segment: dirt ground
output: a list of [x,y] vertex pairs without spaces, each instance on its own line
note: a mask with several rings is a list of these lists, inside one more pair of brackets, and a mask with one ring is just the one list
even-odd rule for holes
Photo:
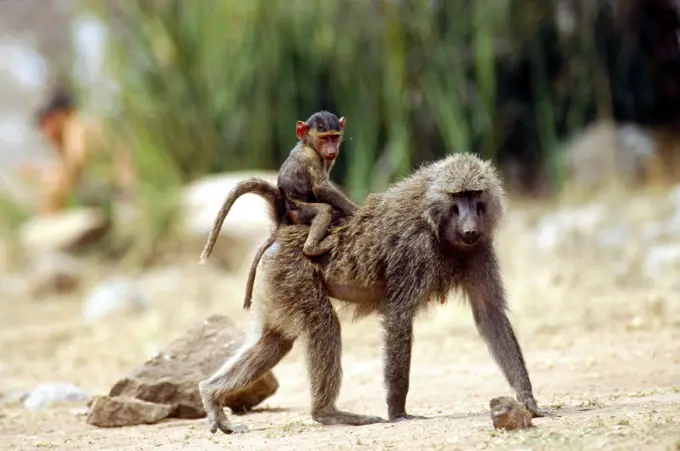
[[[63,450],[206,450],[347,449],[394,450],[543,449],[680,450],[680,294],[671,283],[663,286],[620,275],[620,263],[627,258],[624,251],[592,251],[586,245],[538,253],[530,224],[519,208],[499,237],[499,250],[512,309],[511,319],[522,344],[539,405],[553,410],[562,416],[534,420],[534,429],[511,433],[493,431],[487,405],[492,397],[513,394],[474,328],[468,307],[455,297],[418,320],[408,402],[408,412],[429,417],[425,420],[357,427],[315,425],[308,414],[309,392],[300,345],[274,370],[281,384],[278,392],[252,413],[234,418],[235,422],[249,426],[249,434],[210,435],[205,420],[164,422],[157,425],[104,430],[87,425],[84,416],[73,411],[83,406],[56,406],[34,414],[20,405],[0,405],[0,450],[54,449]],[[154,309],[129,319],[113,319],[97,327],[82,325],[80,296],[27,300],[12,296],[0,300],[0,391],[31,388],[45,382],[71,382],[94,394],[105,394],[115,380],[139,364],[187,328],[213,313],[227,314],[242,324],[247,316],[240,308],[246,274],[225,275],[215,268],[198,267],[192,258],[171,268],[161,268],[144,275],[153,292]],[[344,382],[338,407],[362,413],[386,415],[382,375],[381,334],[377,320],[369,319],[353,324],[347,319],[343,322]]]

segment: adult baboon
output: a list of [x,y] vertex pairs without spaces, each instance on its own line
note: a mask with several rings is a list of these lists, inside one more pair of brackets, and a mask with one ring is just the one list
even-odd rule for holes
[[497,173],[492,165],[472,155],[458,154],[424,166],[383,193],[369,195],[353,216],[341,219],[329,229],[337,238],[336,246],[329,253],[312,260],[301,251],[310,229],[302,225],[284,226],[276,231],[276,241],[263,256],[256,285],[256,318],[262,329],[255,342],[244,345],[240,353],[199,386],[212,431],[234,432],[218,400],[225,394],[246,386],[274,367],[290,350],[298,336],[306,339],[307,364],[311,385],[313,419],[323,424],[360,425],[386,421],[380,418],[339,411],[335,404],[340,390],[342,373],[340,323],[328,296],[352,305],[357,318],[374,313],[382,315],[385,337],[385,360],[384,377],[387,388],[388,417],[391,421],[414,418],[406,413],[406,399],[409,387],[413,321],[417,312],[425,307],[430,296],[443,295],[454,289],[461,290],[467,297],[478,329],[520,402],[537,417],[546,414],[536,404],[522,352],[506,314],[506,297],[493,244],[494,232],[505,210],[504,195]]

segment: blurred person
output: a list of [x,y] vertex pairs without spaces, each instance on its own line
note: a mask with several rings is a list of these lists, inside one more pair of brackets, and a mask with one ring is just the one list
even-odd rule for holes
[[79,112],[68,90],[57,88],[35,114],[35,122],[42,135],[56,152],[58,157],[58,162],[44,170],[38,170],[34,167],[24,168],[24,174],[39,181],[41,194],[38,209],[40,213],[47,214],[61,211],[74,205],[98,205],[109,202],[111,197],[117,194],[128,194],[135,180],[131,157],[128,151],[111,145],[112,140],[104,131],[99,121],[86,116]]

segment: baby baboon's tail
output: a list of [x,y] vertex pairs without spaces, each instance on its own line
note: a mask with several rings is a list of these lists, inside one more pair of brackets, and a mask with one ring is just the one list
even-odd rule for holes
[[260,195],[268,202],[269,206],[270,214],[277,228],[280,224],[282,218],[285,212],[285,206],[283,198],[278,187],[267,181],[256,177],[252,177],[237,184],[227,196],[217,216],[214,221],[213,226],[203,250],[200,259],[199,264],[205,264],[212,252],[226,216],[236,200],[244,194],[249,193]]

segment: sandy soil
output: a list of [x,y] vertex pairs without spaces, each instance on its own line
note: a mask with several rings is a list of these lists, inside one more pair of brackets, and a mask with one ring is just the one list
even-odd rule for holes
[[[314,424],[308,414],[308,387],[300,345],[275,370],[281,388],[255,412],[235,418],[235,422],[248,425],[251,433],[228,436],[209,434],[205,420],[165,422],[157,425],[115,429],[100,429],[86,425],[84,417],[73,410],[82,406],[58,406],[33,414],[20,405],[0,405],[0,450],[21,450],[42,448],[64,450],[195,450],[240,449],[248,450],[385,449],[395,450],[516,449],[553,449],[680,450],[680,295],[672,288],[663,289],[633,277],[620,279],[621,253],[573,249],[536,254],[533,238],[522,219],[512,220],[500,238],[500,252],[512,309],[511,318],[524,350],[538,403],[560,413],[561,417],[534,419],[535,429],[511,433],[493,431],[487,406],[490,398],[512,393],[475,330],[468,308],[455,297],[418,320],[408,403],[410,413],[428,416],[427,420],[360,427],[325,427]],[[245,274],[225,275],[215,268],[198,268],[192,259],[174,267],[159,269],[145,275],[155,305],[152,311],[127,319],[113,319],[96,328],[82,325],[80,297],[27,300],[16,297],[0,298],[0,391],[31,388],[41,382],[72,382],[94,394],[104,394],[116,379],[146,359],[180,332],[212,313],[227,313],[240,323],[246,320],[240,308]],[[386,415],[381,372],[381,332],[375,319],[355,323],[343,321],[344,381],[339,407],[357,412]]]

